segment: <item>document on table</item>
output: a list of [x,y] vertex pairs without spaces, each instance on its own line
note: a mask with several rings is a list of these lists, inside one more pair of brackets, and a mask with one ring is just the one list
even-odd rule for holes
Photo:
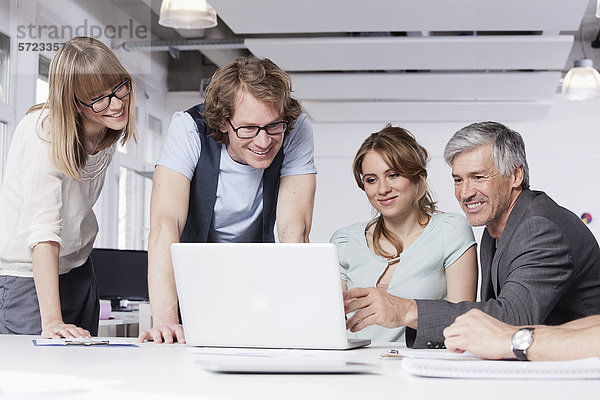
[[501,360],[458,360],[423,358],[407,358],[402,359],[402,368],[408,373],[414,375],[428,377],[453,378],[486,379],[572,379],[600,379],[600,358],[590,358],[581,360],[563,361],[528,362]]
[[381,359],[391,360],[396,359],[402,359],[407,357],[414,358],[443,359],[457,360],[455,359],[464,360],[468,359],[475,360],[481,360],[481,358],[469,353],[455,353],[445,349],[423,349],[401,348],[395,348],[381,354]]
[[126,339],[106,338],[66,338],[62,339],[33,339],[32,341],[35,346],[82,346],[86,347],[105,346],[135,347],[139,347],[138,345]]

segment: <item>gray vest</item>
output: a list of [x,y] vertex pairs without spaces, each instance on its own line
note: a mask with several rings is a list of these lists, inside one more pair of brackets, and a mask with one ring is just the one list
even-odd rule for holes
[[[191,181],[189,203],[187,220],[181,238],[181,242],[207,242],[212,223],[216,198],[220,166],[221,145],[216,142],[209,136],[210,132],[203,120],[201,115],[204,110],[204,105],[200,104],[185,111],[194,119],[198,129],[201,146],[201,153]],[[280,178],[280,172],[283,159],[283,146],[269,167],[264,170],[263,177],[263,203],[261,235],[252,239],[252,242],[274,242],[274,227]]]

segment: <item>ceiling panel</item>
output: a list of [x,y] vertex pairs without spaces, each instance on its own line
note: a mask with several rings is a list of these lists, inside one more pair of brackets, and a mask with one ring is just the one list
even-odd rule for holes
[[578,30],[583,17],[593,15],[594,0],[335,0],[255,0],[249,1],[209,0],[224,22],[254,55],[269,58],[293,75],[294,93],[314,121],[327,122],[446,121],[541,119],[548,113],[550,101],[556,92],[572,51],[574,38],[572,33]]
[[302,100],[382,100],[422,101],[434,99],[438,101],[517,100],[533,100],[541,98],[551,98],[556,91],[561,75],[560,71],[545,71],[541,72],[480,73],[293,73],[292,78],[295,97]]
[[589,0],[395,0],[304,0],[300,1],[278,0],[254,0],[248,1],[210,0],[209,2],[232,30],[238,34],[348,32],[419,31],[467,31],[471,30],[504,31],[576,31]]
[[342,38],[247,38],[244,43],[252,53],[258,56],[269,58],[287,71],[374,70],[467,70],[562,69],[571,49],[573,41],[573,36],[535,36],[419,37],[364,37]]
[[543,119],[547,114],[551,105],[550,101],[520,102],[384,102],[345,101],[302,101],[302,106],[313,122],[378,122],[382,121],[391,122],[446,121],[476,121],[489,120],[506,121]]

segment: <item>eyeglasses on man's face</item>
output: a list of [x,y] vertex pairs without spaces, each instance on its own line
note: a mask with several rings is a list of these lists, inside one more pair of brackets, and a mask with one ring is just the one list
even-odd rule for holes
[[86,106],[92,109],[96,113],[102,112],[110,106],[113,97],[120,99],[122,99],[129,95],[131,88],[131,82],[128,78],[127,80],[118,85],[110,94],[99,97],[95,99],[90,103],[86,103],[78,99],[77,99],[81,104]]
[[263,130],[269,135],[278,135],[283,134],[286,130],[288,125],[288,121],[280,121],[271,123],[261,127],[257,126],[241,126],[237,128],[234,127],[229,118],[226,119],[233,130],[236,134],[238,138],[243,139],[251,139],[255,137]]

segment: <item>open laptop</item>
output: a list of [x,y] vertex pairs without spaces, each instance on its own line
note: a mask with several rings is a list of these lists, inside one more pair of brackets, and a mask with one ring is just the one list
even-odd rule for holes
[[179,243],[170,245],[181,314],[187,343],[195,346],[314,349],[349,349],[371,344],[369,339],[348,339],[345,327],[345,318],[337,252],[336,246],[328,243],[293,244],[257,243]]

